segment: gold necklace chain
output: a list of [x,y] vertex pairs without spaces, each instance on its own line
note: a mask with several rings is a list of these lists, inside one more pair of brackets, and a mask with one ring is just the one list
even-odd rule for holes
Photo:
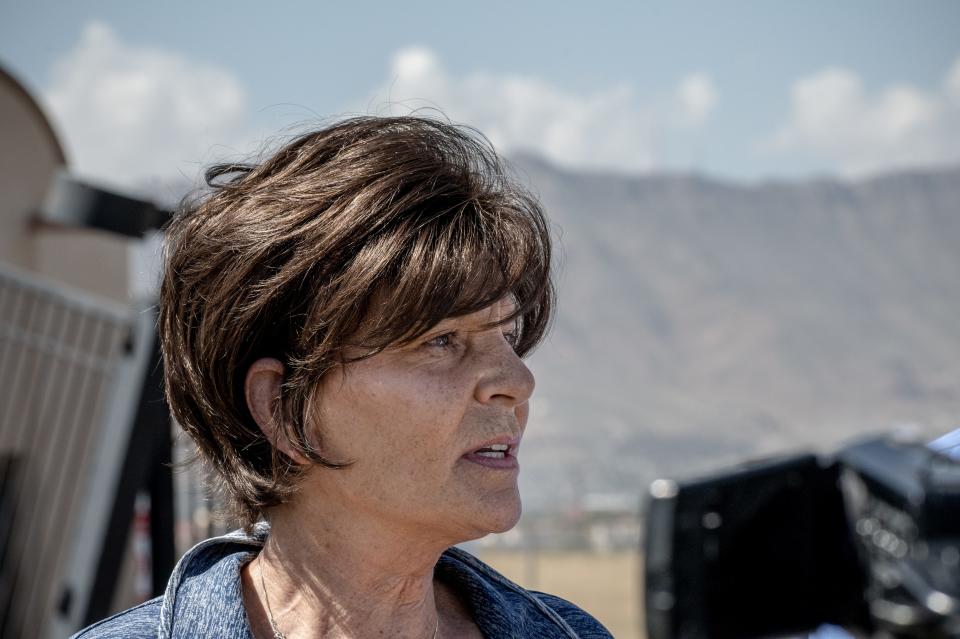
[[[285,635],[279,630],[273,616],[264,580],[262,568],[262,560],[258,557],[257,561],[262,590],[267,609],[269,622],[273,633],[273,639],[286,639]],[[438,615],[432,639],[437,639],[439,627],[439,613]]]

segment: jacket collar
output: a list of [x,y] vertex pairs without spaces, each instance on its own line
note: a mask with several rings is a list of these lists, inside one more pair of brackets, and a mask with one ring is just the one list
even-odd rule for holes
[[205,540],[192,548],[178,562],[168,582],[161,606],[158,633],[158,639],[187,639],[197,637],[217,637],[223,639],[252,639],[244,605],[240,569],[259,552],[269,531],[269,524],[261,522],[255,526],[252,536],[238,530],[226,535]]
[[548,634],[543,636],[577,639],[579,635],[560,615],[532,593],[511,581],[472,555],[456,547],[452,547],[442,554],[436,570],[438,575],[445,577],[466,596],[474,612],[475,620],[485,636],[494,639],[525,639],[533,635],[533,627],[543,628],[544,621],[549,628]]

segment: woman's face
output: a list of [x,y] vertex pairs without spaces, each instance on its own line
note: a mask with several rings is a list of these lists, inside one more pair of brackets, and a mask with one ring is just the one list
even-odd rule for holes
[[528,402],[534,387],[533,375],[512,348],[515,329],[512,325],[488,326],[512,313],[513,302],[506,299],[472,315],[446,319],[411,344],[388,349],[367,359],[347,364],[326,376],[317,391],[315,415],[322,438],[322,453],[329,459],[355,461],[340,471],[313,467],[301,496],[323,500],[335,499],[348,511],[385,519],[393,525],[431,530],[461,540],[510,529],[520,516],[517,454],[528,416]]

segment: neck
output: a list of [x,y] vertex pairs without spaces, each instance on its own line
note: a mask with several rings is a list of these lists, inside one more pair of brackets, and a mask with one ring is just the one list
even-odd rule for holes
[[259,557],[245,569],[244,581],[256,594],[262,611],[268,617],[265,636],[273,637],[268,621],[271,614],[278,629],[289,639],[309,639],[313,637],[406,637],[412,639],[431,639],[438,622],[438,607],[432,571],[440,555],[450,544],[438,539],[426,539],[355,512],[350,514],[325,512],[323,517],[309,516],[291,504],[275,508],[271,515],[271,532]]

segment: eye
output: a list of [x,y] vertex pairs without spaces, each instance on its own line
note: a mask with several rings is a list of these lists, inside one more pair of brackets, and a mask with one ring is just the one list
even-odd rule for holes
[[515,348],[518,344],[519,340],[519,331],[515,328],[507,330],[503,333],[505,339],[511,347]]
[[424,345],[432,347],[447,348],[454,345],[455,333],[451,332],[447,332],[433,337],[425,342]]

